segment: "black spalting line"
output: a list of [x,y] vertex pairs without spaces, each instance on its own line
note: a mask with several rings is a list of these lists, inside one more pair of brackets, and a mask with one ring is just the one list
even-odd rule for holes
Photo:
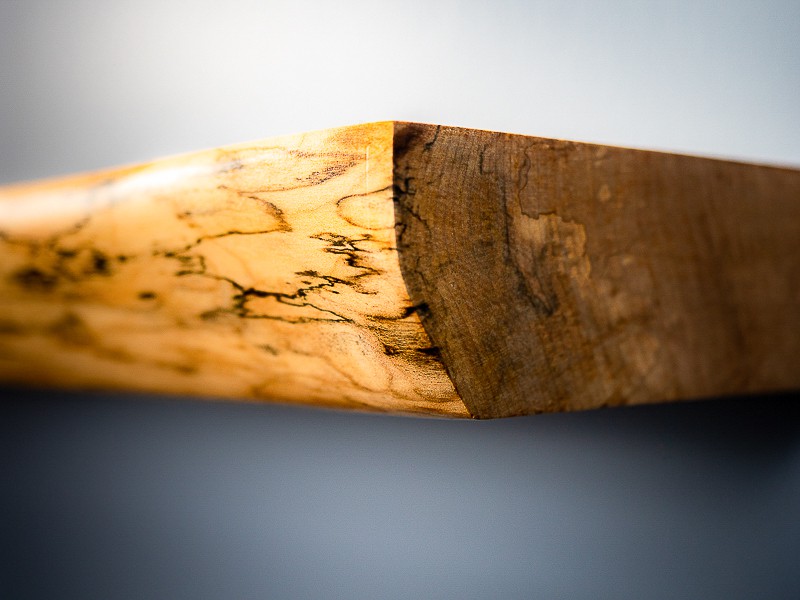
[[[235,193],[240,197],[252,200],[261,206],[266,209],[267,214],[278,221],[278,226],[280,230],[288,232],[293,230],[286,217],[284,211],[275,204],[256,195],[259,192],[245,191],[231,188],[226,185],[222,184],[217,186],[217,189],[223,190]],[[182,219],[189,219],[192,215],[191,211],[187,211],[177,216]]]
[[[9,275],[10,281],[27,290],[47,292],[55,288],[63,281],[78,282],[91,277],[108,277],[113,274],[109,257],[102,252],[94,248],[85,248],[81,249],[54,249],[54,260],[47,267],[31,266],[22,267]],[[31,250],[34,257],[40,255],[40,249]]]
[[21,287],[25,288],[32,291],[42,291],[44,292],[52,290],[58,283],[58,279],[54,274],[46,273],[39,269],[34,267],[23,268],[15,272],[11,276],[11,280]]
[[424,143],[423,148],[423,153],[431,151],[433,145],[437,142],[441,129],[441,125],[437,125],[435,131],[433,138],[428,142]]
[[[422,227],[428,237],[434,234],[430,225],[420,212],[419,202],[424,199],[418,197],[414,174],[405,160],[407,155],[422,142],[422,153],[432,152],[438,141],[442,126],[437,126],[433,137],[427,141],[422,140],[428,135],[429,127],[418,124],[395,125],[393,151],[393,187],[395,214],[395,228],[400,266],[413,305],[406,308],[403,319],[417,313],[429,339],[436,345],[436,339],[431,334],[432,313],[424,293],[425,286],[419,284],[426,279],[418,264],[421,256],[410,251],[410,245],[406,238],[406,233],[415,223]],[[418,348],[414,354],[447,374],[459,397],[463,399],[454,379],[444,360],[439,345]],[[465,404],[471,416],[475,416]]]
[[423,302],[418,304],[410,306],[406,308],[402,318],[406,318],[414,314],[418,314],[422,318],[427,318],[430,314],[430,309],[427,303]]
[[[353,276],[349,279],[355,280],[372,275],[379,275],[381,271],[372,267],[363,265],[361,255],[370,252],[357,246],[358,243],[368,241],[372,239],[371,234],[364,234],[363,237],[355,238],[351,238],[343,235],[330,232],[323,232],[309,237],[322,241],[327,242],[328,246],[324,248],[325,252],[341,255],[345,257],[345,261],[348,266],[363,272]],[[356,284],[349,282],[341,282],[353,286]],[[374,292],[362,292],[359,293],[374,294]]]
[[[233,230],[199,237],[193,242],[175,250],[153,250],[152,255],[177,260],[182,267],[174,274],[179,277],[195,275],[225,282],[233,288],[232,305],[205,312],[199,317],[212,320],[221,314],[232,314],[245,319],[272,319],[291,323],[322,322],[353,322],[336,312],[319,307],[306,300],[307,296],[317,290],[326,288],[332,293],[339,293],[334,289],[338,284],[358,288],[357,280],[370,275],[379,275],[381,271],[363,263],[362,253],[370,253],[357,245],[362,242],[371,240],[370,234],[354,238],[328,232],[323,232],[312,237],[328,243],[324,251],[342,255],[347,265],[362,272],[347,280],[320,274],[315,271],[305,271],[296,274],[322,281],[315,284],[308,283],[291,294],[244,286],[230,278],[208,272],[205,257],[200,254],[186,254],[206,241],[230,236],[255,235],[292,230],[282,210],[273,203],[256,196],[260,193],[317,185],[343,174],[357,163],[351,160],[348,164],[330,166],[311,173],[308,177],[296,179],[301,185],[269,187],[252,190],[232,190],[223,184],[219,187],[260,203],[278,223],[276,228],[254,231]],[[14,240],[0,231],[0,238],[6,242],[25,245],[32,257],[38,256],[44,251],[51,251],[56,257],[51,269],[44,270],[38,267],[28,267],[20,270],[13,277],[17,284],[30,290],[50,291],[64,279],[75,282],[91,276],[110,276],[114,274],[112,264],[138,259],[135,255],[118,255],[111,258],[96,248],[87,247],[67,248],[58,246],[62,237],[79,232],[91,219],[87,216],[66,230],[41,241]],[[251,299],[269,297],[290,306],[306,306],[332,316],[319,318],[305,317],[294,319],[272,315],[253,313],[247,305]],[[439,351],[434,347],[416,348],[383,343],[386,356],[418,354],[427,357],[438,359]],[[414,314],[426,315],[430,309],[424,304],[407,307],[399,317],[375,317],[375,321],[395,321],[405,319]],[[77,323],[74,318],[67,318],[57,324],[53,332],[68,333],[73,343],[78,342]],[[366,196],[394,189],[395,184],[369,192],[344,196],[335,202],[337,206],[349,198]],[[158,297],[156,292],[145,290],[138,293],[139,300],[153,300]],[[380,339],[384,338],[385,330],[367,323],[366,327]],[[405,194],[414,195],[411,179],[405,181]],[[278,350],[263,343],[260,347],[266,353],[277,354]],[[192,213],[188,211],[179,215],[178,219],[191,219]],[[358,293],[369,294],[377,293],[357,289]],[[175,370],[185,371],[179,364]]]
[[441,356],[441,351],[439,347],[435,346],[430,347],[422,348],[417,349],[417,352],[430,356],[440,358]]
[[360,160],[353,159],[346,163],[339,163],[327,166],[319,170],[311,172],[308,176],[295,179],[296,183],[289,185],[268,185],[252,189],[242,190],[237,191],[242,194],[250,195],[288,191],[319,185],[344,174],[350,169],[359,164]]
[[[532,274],[543,294],[538,294],[523,271],[510,250],[513,246],[511,242],[511,233],[512,219],[508,212],[509,202],[505,181],[501,181],[502,206],[504,207],[504,217],[503,224],[505,236],[505,263],[512,267],[517,276],[517,289],[521,297],[528,298],[531,305],[538,314],[544,317],[551,317],[558,311],[560,304],[559,298],[553,289],[552,285],[546,286],[538,270]],[[532,166],[528,153],[529,147],[525,152],[525,160],[516,180],[516,202],[520,207],[520,211],[524,213],[520,200],[520,193],[528,184],[530,172]],[[534,267],[541,261],[535,260]]]
[[390,185],[383,188],[364,193],[350,194],[343,196],[336,201],[337,215],[346,222],[353,226],[365,229],[373,229],[354,222],[341,212],[341,203],[349,199],[366,197],[388,191],[393,189],[394,185]]
[[0,239],[7,244],[24,247],[33,262],[43,256],[47,258],[49,263],[46,267],[38,265],[22,267],[8,276],[10,281],[28,290],[44,292],[51,291],[63,281],[78,282],[88,277],[99,276],[108,276],[112,275],[111,259],[103,252],[96,248],[84,244],[73,247],[62,246],[62,239],[80,232],[90,222],[91,216],[85,216],[72,225],[41,240],[34,240],[12,237],[6,232],[0,231]]
[[[200,318],[204,320],[214,320],[223,314],[231,314],[244,319],[268,319],[291,323],[324,322],[353,322],[349,318],[328,309],[323,308],[305,300],[311,292],[325,288],[332,288],[338,284],[353,285],[349,282],[334,277],[321,275],[314,271],[305,271],[296,274],[319,279],[323,282],[296,289],[295,293],[276,292],[243,285],[231,278],[208,272],[205,256],[198,254],[186,254],[189,250],[198,247],[204,240],[236,235],[250,235],[271,233],[279,230],[273,229],[260,232],[242,232],[232,231],[200,238],[194,243],[179,250],[153,253],[178,261],[183,267],[174,274],[179,277],[190,276],[198,276],[228,283],[234,290],[229,307],[220,307],[201,313]],[[254,313],[247,304],[255,298],[273,298],[280,303],[297,307],[308,307],[329,316],[292,318],[262,313]]]
[[234,236],[241,236],[260,235],[288,230],[282,227],[268,229],[251,231],[230,230],[215,234],[208,234],[197,238],[192,242],[179,249],[166,251],[162,250],[154,250],[152,255],[156,256],[160,255],[169,258],[177,258],[181,261],[180,256],[199,246],[205,241],[224,238]]

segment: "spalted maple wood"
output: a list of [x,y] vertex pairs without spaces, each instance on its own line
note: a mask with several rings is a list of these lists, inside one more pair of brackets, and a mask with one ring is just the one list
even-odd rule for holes
[[393,123],[378,123],[240,145],[99,174],[6,188],[0,196],[0,376],[7,381],[45,385],[130,389],[251,399],[270,399],[355,408],[468,416],[410,302],[399,267],[395,238],[392,181]]
[[0,378],[18,383],[145,390],[259,400],[278,400],[387,411],[483,418],[799,388],[800,380],[800,171],[448,127],[390,122],[337,129],[240,145],[98,174],[0,189]]

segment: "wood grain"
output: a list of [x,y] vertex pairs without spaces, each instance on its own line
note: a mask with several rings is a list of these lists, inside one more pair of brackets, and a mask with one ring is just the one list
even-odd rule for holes
[[413,301],[427,305],[422,319],[471,415],[482,418],[800,388],[800,171],[448,127],[399,124],[394,137],[401,261]]
[[270,139],[100,173],[0,188],[0,380],[17,384],[136,390],[251,400],[274,400],[367,410],[482,418],[800,388],[800,171],[432,125],[383,122]]
[[114,388],[250,399],[265,399],[398,412],[467,415],[410,302],[399,267],[395,240],[392,186],[392,123],[378,123],[246,144],[89,176],[5,188],[0,203],[0,378],[10,382],[90,388]]

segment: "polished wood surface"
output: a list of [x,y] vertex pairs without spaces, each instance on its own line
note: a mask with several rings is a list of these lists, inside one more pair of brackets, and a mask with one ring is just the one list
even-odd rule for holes
[[800,171],[440,126],[385,122],[270,139],[94,174],[0,188],[0,379],[17,384],[148,391],[249,400],[271,400],[380,411],[482,418],[799,388],[800,380]]
[[4,188],[0,194],[0,375],[7,382],[60,386],[128,389],[257,400],[268,399],[353,408],[468,416],[409,301],[397,256],[392,189],[392,123],[377,123],[245,144],[92,175]]

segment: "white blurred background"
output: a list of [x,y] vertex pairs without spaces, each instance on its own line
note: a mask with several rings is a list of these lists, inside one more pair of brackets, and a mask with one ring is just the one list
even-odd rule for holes
[[273,135],[382,119],[413,120],[622,145],[800,165],[800,2],[790,0],[742,2],[709,0],[580,2],[494,1],[321,2],[117,0],[113,1],[0,1],[0,177],[3,181],[99,167]]
[[[0,406],[0,598],[457,598],[800,598],[800,423],[795,415],[798,394],[513,419],[486,423],[379,417],[286,407],[206,403],[102,394],[73,394],[4,389]],[[0,0],[0,183],[86,170],[279,134],[381,119],[413,120],[800,166],[800,1],[425,2],[87,1]]]

